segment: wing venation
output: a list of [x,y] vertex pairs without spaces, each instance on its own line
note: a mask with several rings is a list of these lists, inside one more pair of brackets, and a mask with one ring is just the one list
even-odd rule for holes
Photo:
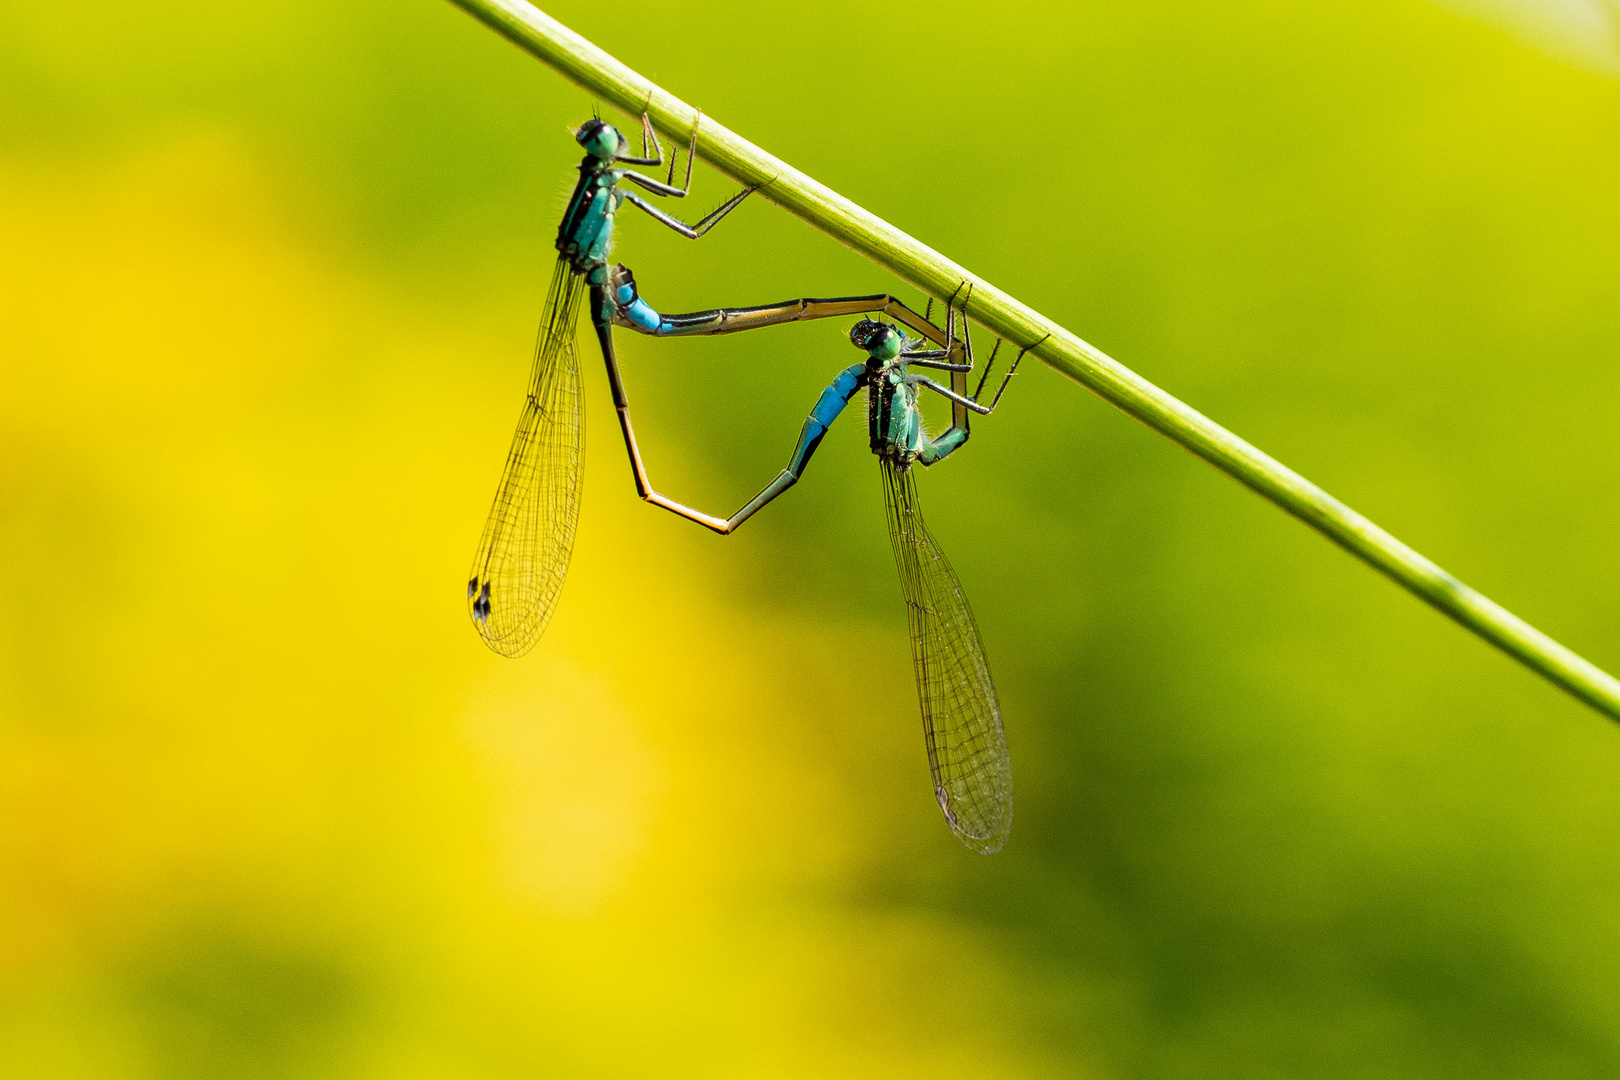
[[889,530],[908,613],[913,658],[929,761],[937,799],[955,835],[970,849],[987,854],[1001,850],[1011,830],[1012,790],[1010,760],[994,684],[971,608],[951,565],[924,525],[912,470],[885,458],[882,463]]
[[570,561],[580,511],[583,428],[580,376],[575,341],[575,324],[586,281],[559,257],[544,307],[527,393],[497,492],[482,534],[468,584],[467,602],[475,627],[491,650],[515,658],[528,652],[542,634],[554,610]]

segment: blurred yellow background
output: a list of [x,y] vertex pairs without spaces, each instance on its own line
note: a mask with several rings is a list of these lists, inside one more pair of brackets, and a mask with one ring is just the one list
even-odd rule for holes
[[[467,624],[461,589],[517,411],[586,96],[446,3],[3,3],[0,25],[0,1076],[21,1078],[994,1077],[1614,1077],[1620,1067],[1620,733],[1223,477],[1044,369],[1027,368],[966,451],[922,479],[929,519],[971,595],[1001,689],[1018,793],[1012,842],[991,859],[962,849],[933,805],[875,467],[855,413],[829,436],[805,482],[734,538],[720,539],[635,500],[598,369],[588,364],[587,498],[572,572],[551,631],[522,662],[491,655]],[[853,5],[569,4],[546,10],[708,113],[1013,292],[1309,476],[1491,596],[1609,669],[1620,667],[1620,82],[1590,57],[1568,62],[1493,24],[1416,0]],[[726,511],[777,473],[817,392],[852,356],[839,327],[805,326],[717,341],[620,340],[650,467],[668,493]],[[757,199],[696,246],[627,211],[618,252],[665,311],[897,288],[893,279]],[[699,214],[734,187],[700,168]]]

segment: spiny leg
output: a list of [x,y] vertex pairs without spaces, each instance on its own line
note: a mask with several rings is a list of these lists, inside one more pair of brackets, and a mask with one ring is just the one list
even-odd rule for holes
[[[965,281],[960,282],[947,301],[946,332],[952,348],[960,347],[966,366],[951,367],[952,415],[952,426],[946,434],[956,447],[966,442],[970,434],[970,410],[959,400],[967,398],[967,373],[974,365],[967,308],[972,292],[972,283]],[[961,305],[961,316],[963,335],[959,347],[956,335],[956,298],[965,288],[966,292]]]
[[[643,138],[643,149],[642,156],[651,165],[662,161],[662,149],[651,124],[649,110],[651,95],[649,90],[640,118]],[[647,152],[650,145],[653,152],[650,156]]]
[[[971,434],[970,419],[972,410],[967,393],[967,374],[973,366],[970,338],[958,339],[956,335],[956,299],[966,288],[971,296],[971,284],[963,280],[946,300],[945,352],[955,359],[966,361],[961,363],[935,363],[928,359],[905,358],[908,365],[915,362],[919,367],[945,369],[951,372],[949,390],[925,378],[915,377],[919,383],[928,385],[951,400],[951,426],[930,441],[924,449],[922,464],[927,465],[965,444]],[[965,297],[962,316],[965,331],[967,325]]]
[[[645,212],[656,220],[689,239],[699,239],[757,188],[750,187],[744,189],[725,203],[694,224],[690,225],[660,210],[633,193],[624,192],[625,199]],[[628,171],[624,176],[654,191],[663,186]],[[661,194],[674,194],[674,192],[657,192]]]
[[981,374],[981,378],[974,392],[973,396],[976,400],[982,392],[985,383],[994,367],[1000,348],[1004,342],[998,338],[985,368]]
[[[971,300],[973,286],[971,282],[966,282],[966,294],[961,306],[961,320],[964,351],[969,365],[973,365],[973,355],[971,341],[971,325],[968,315],[968,306]],[[965,380],[963,380],[963,390],[965,393]],[[959,289],[963,286],[959,285]]]
[[[942,394],[953,402],[953,416],[960,416],[959,425],[966,429],[964,409],[983,415],[989,415],[999,402],[1024,355],[1050,338],[1049,334],[1021,350],[997,390],[995,397],[989,406],[980,405],[982,392],[995,364],[1003,339],[999,338],[972,394],[967,394],[965,377],[953,374],[950,391],[929,380],[920,378],[919,383]],[[954,372],[970,371],[975,363],[971,341],[971,322],[967,314],[973,286],[971,282],[963,282],[952,295],[948,303],[946,326],[947,336],[955,337],[954,301],[965,285],[966,293],[961,303],[962,345],[967,364],[961,366],[918,363],[923,367],[943,367]]]
[[[903,349],[901,355],[908,365],[955,372],[967,372],[972,369],[973,363],[970,343],[966,348],[965,363],[951,362],[950,358],[961,354],[962,350],[957,347],[952,306],[960,290],[961,286],[947,299],[947,315],[945,333],[946,345],[939,349],[922,349],[909,346]],[[925,310],[924,319],[930,321],[934,300],[930,296]]]
[[[688,152],[688,163],[684,183],[680,188],[673,185],[673,176],[678,163],[678,148],[672,146],[670,168],[667,181],[660,182],[628,170],[623,171],[624,177],[659,195],[680,198],[685,197],[690,191],[696,144],[701,115],[700,109],[695,116]],[[654,166],[661,164],[661,149],[657,157],[645,158],[616,157],[616,160],[629,165]],[[644,130],[644,153],[647,133],[651,131],[650,120],[645,110],[642,117]]]
[[[928,388],[952,401],[954,411],[975,413],[987,416],[994,411],[1018,367],[1024,355],[1047,340],[1048,335],[1020,351],[989,405],[979,403],[977,391],[971,399],[922,376],[912,376],[917,385]],[[924,466],[929,466],[948,456],[961,446],[967,439],[966,423],[953,427],[928,442],[919,453],[917,460]],[[980,391],[994,364],[1001,342],[999,338],[979,384]]]
[[951,401],[955,404],[963,406],[981,415],[988,415],[990,408],[983,406],[973,399],[963,395],[959,395],[950,389],[924,376],[912,376],[911,380],[917,385],[930,389]]
[[901,353],[908,366],[965,373],[971,371],[971,365],[966,363],[956,364],[934,358],[951,355],[946,350],[930,350],[917,353]]
[[[679,197],[684,197],[691,187],[691,176],[694,163],[698,131],[701,120],[701,110],[697,110],[694,116],[693,126],[688,149],[688,164],[685,178]],[[669,185],[673,185],[673,178],[676,161],[676,152],[672,149],[671,166],[668,181]]]
[[926,387],[954,402],[965,407],[980,415],[988,415],[994,410],[1023,357],[1026,353],[1046,340],[1044,337],[1038,342],[1021,350],[999,388],[995,397],[990,405],[984,405],[975,398],[961,395],[923,376],[915,376],[913,381],[918,385]]
[[[955,326],[956,312],[955,302],[965,286],[969,289],[969,297],[971,293],[971,286],[964,282],[959,282],[957,287],[945,302],[947,310],[946,321],[946,332],[949,339],[955,342],[956,336]],[[964,301],[962,310],[965,325],[966,319],[966,302]],[[970,345],[965,345],[966,354],[971,358],[971,350]]]
[[[1040,340],[1021,349],[999,387],[994,398],[989,406],[984,409],[984,415],[988,415],[996,407],[1017,369],[1024,355],[1045,342],[1051,336],[1049,332]],[[977,400],[993,365],[996,353],[1002,342],[998,337],[997,345],[992,354],[991,361],[987,366],[974,395],[975,400]]]
[[[625,164],[650,167],[656,167],[662,165],[662,149],[652,128],[649,116],[645,104],[641,116],[643,143],[642,155],[638,157],[622,154],[615,155],[615,160]],[[674,163],[672,159],[671,168],[671,178]],[[650,104],[650,92],[646,103]],[[652,153],[648,153],[650,147]],[[672,157],[674,152],[672,147]]]

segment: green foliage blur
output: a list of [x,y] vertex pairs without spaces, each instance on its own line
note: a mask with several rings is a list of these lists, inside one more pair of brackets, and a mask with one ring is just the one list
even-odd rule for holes
[[[635,500],[597,366],[588,365],[587,497],[574,568],[548,637],[519,663],[494,657],[466,624],[461,587],[519,406],[555,225],[591,99],[446,3],[0,2],[0,1077],[125,1079],[605,1077],[1583,1078],[1620,1076],[1620,732],[1227,479],[1043,368],[1027,367],[965,451],[921,480],[929,519],[971,595],[998,680],[1018,785],[1013,840],[998,857],[973,856],[952,839],[932,801],[876,473],[857,416],[829,435],[804,483],[732,539],[720,539]],[[942,4],[568,3],[546,10],[711,115],[1012,292],[1316,481],[1495,599],[1612,671],[1620,665],[1620,83],[1421,0]],[[820,324],[714,341],[623,340],[627,375],[654,478],[674,496],[727,512],[778,471],[817,392],[852,357],[841,328]],[[626,211],[619,253],[664,310],[898,288],[898,282],[759,199],[693,245]],[[697,214],[734,189],[700,168]]]

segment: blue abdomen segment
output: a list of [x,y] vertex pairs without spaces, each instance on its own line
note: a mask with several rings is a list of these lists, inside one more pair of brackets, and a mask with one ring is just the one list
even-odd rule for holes
[[789,464],[776,478],[725,523],[725,531],[730,531],[797,482],[815,450],[831,425],[863,383],[866,370],[865,363],[859,363],[847,368],[823,391],[805,423]]
[[642,333],[658,336],[665,336],[677,332],[681,327],[675,322],[665,318],[640,297],[632,274],[627,267],[620,266],[613,276],[614,280],[613,298],[617,307],[617,313],[623,323]]
[[796,476],[800,474],[829,428],[847,405],[849,400],[859,388],[866,368],[864,363],[857,363],[846,369],[823,391],[802,428],[800,438],[787,469]]
[[632,272],[621,264],[611,272],[612,289],[610,294],[615,307],[613,322],[652,336],[681,336],[723,334],[794,319],[807,301],[796,301],[757,308],[717,309],[668,315],[661,314],[640,297]]
[[633,279],[626,273],[618,283],[613,295],[620,315],[627,319],[633,328],[642,332],[655,335],[668,333],[665,322],[660,314],[638,295]]

